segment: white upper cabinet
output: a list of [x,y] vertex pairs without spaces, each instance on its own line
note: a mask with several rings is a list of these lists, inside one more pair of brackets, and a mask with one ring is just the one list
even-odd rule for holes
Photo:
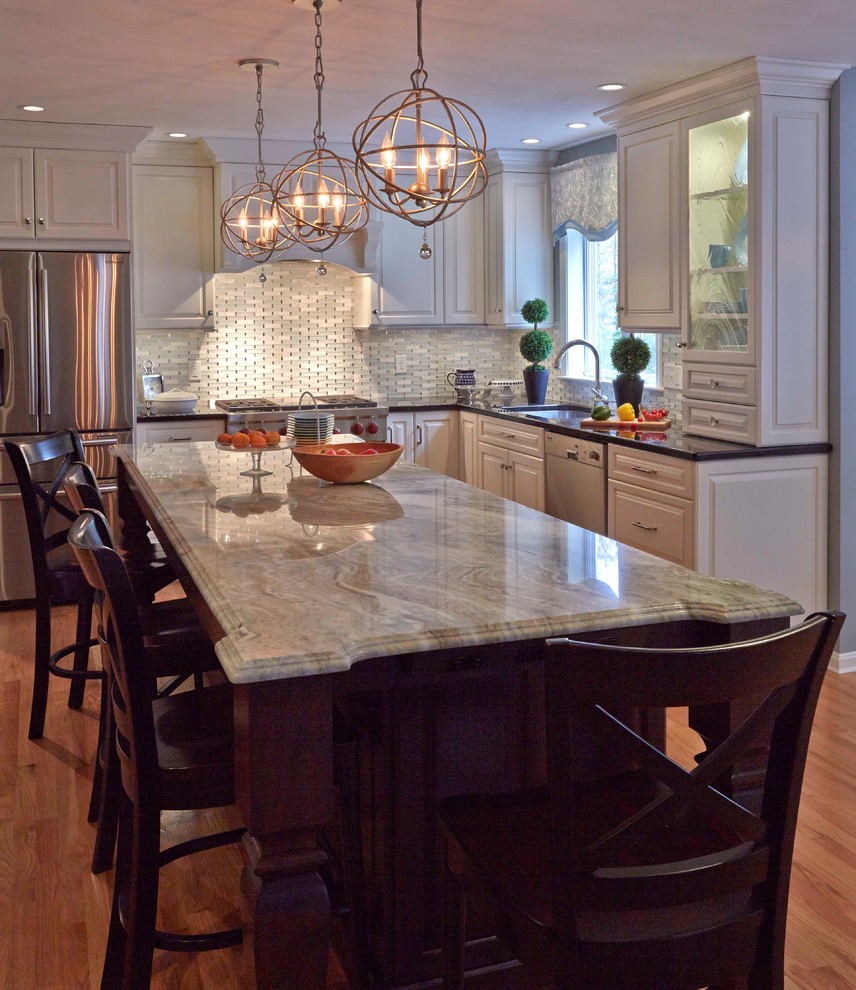
[[532,298],[543,298],[553,313],[553,256],[550,205],[550,185],[549,166],[533,156],[523,159],[506,152],[490,152],[488,166],[490,178],[485,195],[486,288],[485,319],[489,326],[528,327],[520,313],[521,304]]
[[[423,229],[402,218],[389,214],[383,215],[378,258],[376,322],[383,326],[484,325],[484,211],[483,196],[466,205],[450,218]],[[419,253],[424,235],[431,252],[429,259],[422,258]]]
[[0,237],[43,242],[115,242],[123,247],[129,245],[129,184],[130,156],[127,152],[32,148],[0,146]]
[[134,183],[135,325],[137,329],[202,329],[210,326],[213,303],[214,232],[212,221],[213,181],[211,166],[167,166],[142,164],[134,166]]

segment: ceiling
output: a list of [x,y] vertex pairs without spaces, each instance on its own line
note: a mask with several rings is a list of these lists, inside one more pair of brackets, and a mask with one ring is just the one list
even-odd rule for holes
[[[485,121],[489,147],[518,148],[523,137],[540,137],[542,148],[562,148],[608,132],[595,115],[596,110],[753,54],[856,64],[856,10],[850,0],[499,0],[423,0],[423,47],[429,87],[470,104]],[[0,118],[62,122],[149,125],[154,139],[176,130],[198,137],[255,137],[255,77],[236,67],[241,58],[275,58],[281,65],[264,76],[265,137],[310,142],[315,116],[313,16],[286,0],[139,0],[134,4],[103,0],[0,0]],[[324,127],[329,142],[349,141],[355,127],[384,96],[407,87],[416,59],[415,0],[347,0],[338,8],[329,0],[323,9]],[[620,94],[598,92],[596,85],[616,80],[629,86]],[[46,107],[45,113],[27,114],[17,107],[32,102]],[[569,131],[566,123],[588,122],[586,131]]]

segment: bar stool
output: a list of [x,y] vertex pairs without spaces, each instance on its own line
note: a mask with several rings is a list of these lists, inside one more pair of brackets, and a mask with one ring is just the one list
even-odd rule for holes
[[[221,670],[213,646],[185,598],[152,603],[151,596],[172,580],[173,573],[163,556],[139,558],[126,554],[120,554],[127,568],[140,619],[147,662],[153,676],[152,690],[155,697],[168,696],[192,676],[196,690],[204,687],[203,674]],[[121,788],[108,690],[102,695],[96,776],[89,807],[89,821],[98,823],[93,853],[92,873],[100,873],[112,867],[116,839]],[[104,505],[94,472],[86,462],[76,461],[69,465],[62,477],[62,485],[72,507],[77,513],[90,508],[103,514]],[[104,656],[106,645],[99,623],[98,640],[102,648],[102,666],[109,681],[109,666]],[[114,550],[112,533],[106,527],[101,535],[107,545]],[[169,679],[165,686],[156,686],[162,679]]]
[[240,928],[198,935],[163,932],[156,929],[160,868],[186,855],[240,841],[244,828],[194,838],[160,851],[160,814],[167,810],[197,810],[234,804],[233,738],[231,688],[226,684],[155,698],[152,673],[126,564],[111,545],[112,538],[104,515],[87,508],[72,525],[68,538],[95,593],[108,667],[108,681],[115,732],[115,751],[120,769],[119,821],[116,870],[107,949],[101,981],[102,990],[146,990],[150,984],[154,949],[200,952],[238,944],[243,940]]
[[[80,438],[70,429],[58,433],[23,441],[5,440],[4,445],[14,469],[23,502],[35,582],[35,648],[33,693],[28,734],[29,739],[42,739],[48,699],[49,679],[51,674],[70,680],[69,707],[78,709],[82,705],[86,681],[102,679],[102,671],[88,669],[89,649],[97,643],[91,638],[92,591],[66,543],[68,526],[75,516],[58,498],[65,471],[72,462],[84,459]],[[74,642],[56,651],[51,650],[51,612],[53,605],[77,604],[77,624]],[[60,661],[73,653],[72,669],[60,665]]]

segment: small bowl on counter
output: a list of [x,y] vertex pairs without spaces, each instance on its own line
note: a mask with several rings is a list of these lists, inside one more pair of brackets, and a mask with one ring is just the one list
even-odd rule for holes
[[152,411],[156,414],[193,413],[199,397],[182,389],[174,388],[152,396],[151,401]]
[[383,474],[395,464],[403,450],[403,445],[386,442],[371,443],[341,443],[334,445],[306,445],[293,448],[293,457],[304,470],[318,479],[336,484],[354,484],[370,480]]

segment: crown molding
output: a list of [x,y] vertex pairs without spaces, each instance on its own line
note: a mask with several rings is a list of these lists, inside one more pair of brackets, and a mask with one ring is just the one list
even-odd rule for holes
[[151,128],[146,126],[119,125],[74,124],[39,121],[0,120],[0,146],[14,146],[43,149],[52,149],[132,152],[151,132]]
[[547,173],[555,164],[560,153],[556,150],[533,150],[496,148],[487,150],[485,158],[485,166],[489,175],[495,174],[505,171],[518,171]]
[[132,157],[132,164],[170,165],[179,166],[210,166],[215,164],[215,159],[205,142],[199,139],[189,140],[175,139],[173,140],[147,140],[138,147]]

